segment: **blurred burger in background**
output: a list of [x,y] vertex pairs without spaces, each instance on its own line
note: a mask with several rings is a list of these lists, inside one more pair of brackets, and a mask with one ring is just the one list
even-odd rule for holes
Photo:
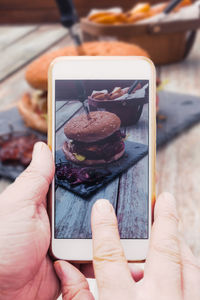
[[[34,88],[36,92],[30,93],[25,93],[20,100],[18,104],[19,111],[27,126],[42,132],[47,132],[47,91],[48,73],[48,69],[50,64],[56,57],[63,56],[78,56],[78,49],[74,46],[69,46],[45,54],[41,56],[29,65],[26,71],[26,79],[30,86]],[[83,43],[82,49],[83,55],[94,56],[144,56],[149,57],[148,53],[140,47],[136,45],[118,41],[96,41],[90,42]]]

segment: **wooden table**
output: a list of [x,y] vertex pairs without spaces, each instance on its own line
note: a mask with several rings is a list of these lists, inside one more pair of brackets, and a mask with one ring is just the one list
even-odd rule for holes
[[[195,254],[200,258],[200,158],[200,123],[180,136],[161,150],[158,151],[157,158],[157,162],[158,182],[157,186],[158,194],[162,191],[168,191],[173,193],[177,200],[178,209],[181,219],[180,228],[183,235]],[[13,27],[5,26],[0,28],[0,53],[1,57],[0,80],[0,110],[16,102],[25,91],[31,90],[24,78],[25,67],[29,62],[42,53],[47,50],[52,50],[68,44],[72,42],[66,32],[66,30],[58,25],[47,25],[43,26],[27,26],[21,27],[17,26]],[[200,74],[200,34],[198,34],[196,43],[189,57],[184,61],[180,63],[158,68],[158,75],[163,79],[168,79],[169,83],[164,89],[178,92],[188,93],[200,96],[200,86],[199,82]],[[10,182],[1,178],[0,183],[0,190],[3,191]]]
[[[148,154],[137,163],[108,184],[103,187],[93,195],[87,198],[81,197],[59,186],[56,190],[56,201],[55,234],[57,238],[91,238],[91,229],[90,218],[92,206],[97,199],[109,199],[115,209],[118,218],[119,228],[121,238],[147,238],[148,236],[148,179]],[[64,133],[64,125],[73,117],[83,113],[82,104],[78,101],[68,101],[56,101],[56,150],[62,149],[64,143],[67,139]],[[127,134],[127,140],[148,145],[148,104],[145,103],[142,114],[138,123],[134,125],[123,127],[121,130]],[[109,84],[105,88],[111,87],[109,82]],[[127,85],[121,86],[126,87]]]

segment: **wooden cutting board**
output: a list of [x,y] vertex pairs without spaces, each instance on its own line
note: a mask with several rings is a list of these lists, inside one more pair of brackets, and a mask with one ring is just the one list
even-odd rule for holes
[[[157,135],[157,147],[161,147],[181,133],[196,123],[200,121],[200,98],[195,96],[180,94],[169,92],[162,91],[158,93],[160,98],[159,107],[160,107],[159,114],[161,116],[163,116],[163,120],[158,120]],[[13,107],[12,109],[6,110],[0,112],[0,135],[6,133],[10,132],[10,125],[12,125],[14,131],[24,131],[34,133],[42,139],[46,136],[38,132],[30,129],[26,127],[18,111],[17,107]],[[0,162],[0,176],[2,176],[13,180],[23,171],[23,167],[19,166],[7,165],[2,165]]]

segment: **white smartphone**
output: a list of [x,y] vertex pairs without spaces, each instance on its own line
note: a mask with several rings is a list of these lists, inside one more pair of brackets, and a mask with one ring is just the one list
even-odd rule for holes
[[108,199],[112,204],[116,212],[121,241],[128,261],[142,261],[146,259],[152,220],[152,209],[155,198],[155,173],[156,115],[155,100],[156,96],[155,69],[153,64],[149,59],[142,57],[86,57],[64,57],[55,59],[49,68],[48,95],[48,143],[52,150],[55,163],[55,175],[50,192],[51,228],[52,233],[51,252],[55,258],[83,262],[92,260],[92,237],[90,220],[92,207],[97,199]]

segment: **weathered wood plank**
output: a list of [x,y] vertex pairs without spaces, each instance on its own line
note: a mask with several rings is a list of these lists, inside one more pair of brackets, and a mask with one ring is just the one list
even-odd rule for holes
[[91,225],[90,221],[91,215],[91,210],[93,205],[97,199],[101,199],[105,198],[109,200],[116,209],[118,185],[118,178],[109,184],[87,200],[86,200],[74,194],[59,187],[56,192],[56,222],[55,226],[56,230],[56,238],[91,238]]
[[9,78],[7,80],[0,84],[0,109],[3,109],[1,108],[6,107],[13,103],[16,103],[22,96],[25,92],[32,92],[32,90],[24,78],[24,70],[21,70],[23,71],[18,72]]
[[[68,104],[61,108],[62,120],[63,121],[59,123],[59,119],[57,115],[56,120],[56,124],[58,121],[59,125],[57,128],[56,135],[56,149],[58,149],[62,148],[63,144],[66,139],[66,136],[65,136],[63,127],[65,124],[73,115],[81,113],[82,109],[82,106],[80,102],[69,101]],[[59,110],[58,113],[60,112]]]
[[168,79],[168,83],[165,87],[165,90],[182,93],[190,94],[199,96],[200,94],[200,87],[199,83],[200,73],[200,32],[197,34],[197,38],[193,48],[188,58],[180,63],[175,64],[167,65],[161,68],[161,79]]
[[66,100],[62,100],[64,101],[56,101],[56,112],[66,104]]
[[[18,101],[25,91],[26,92],[33,91],[28,84],[25,79],[25,72],[26,68],[24,66],[22,69],[11,76],[5,80],[1,83],[0,84],[0,109],[4,107],[9,105],[11,103]],[[50,48],[49,47],[48,51],[51,51],[67,45],[71,43],[72,42],[69,36],[68,35],[63,37],[63,39],[58,42]],[[34,39],[36,46],[37,44],[37,36],[35,36]]]
[[73,116],[76,111],[82,107],[82,105],[80,101],[66,101],[66,104],[60,108],[56,115],[56,131],[60,129],[59,128],[63,127],[63,126],[67,121],[67,120]]
[[67,30],[60,26],[52,26],[41,26],[37,30],[33,32],[21,39],[17,41],[9,47],[7,47],[6,51],[2,53],[1,58],[0,81],[1,81],[26,64],[34,58],[43,52],[49,47],[54,44],[65,36],[67,35]]
[[[200,187],[199,183],[200,179],[200,175],[199,171],[200,165],[200,125],[197,125],[180,136],[157,153],[157,164],[158,180],[157,189],[159,194],[163,191],[168,191],[175,195],[177,202],[178,210],[181,220],[180,229],[182,234],[194,253],[200,258],[200,241],[199,236],[200,220],[199,216],[200,210]],[[197,40],[191,53],[187,59],[179,64],[170,65],[161,68],[161,79],[169,79],[169,82],[165,89],[200,96],[200,90],[199,82],[200,74],[200,33],[198,33]]]
[[28,25],[30,26],[13,26],[15,27],[7,26],[0,26],[0,54],[1,54],[3,49],[4,49],[24,36],[35,30],[39,26]]
[[[129,169],[126,173],[122,174],[120,181],[119,187],[119,191],[117,207],[117,215],[119,226],[119,230],[121,238],[129,239],[130,238],[147,238],[148,234],[148,156],[146,156],[135,165]],[[128,140],[138,142],[145,144],[148,144],[148,105],[145,105],[143,111],[142,115],[139,121],[136,125],[127,127],[126,133],[128,137]]]

